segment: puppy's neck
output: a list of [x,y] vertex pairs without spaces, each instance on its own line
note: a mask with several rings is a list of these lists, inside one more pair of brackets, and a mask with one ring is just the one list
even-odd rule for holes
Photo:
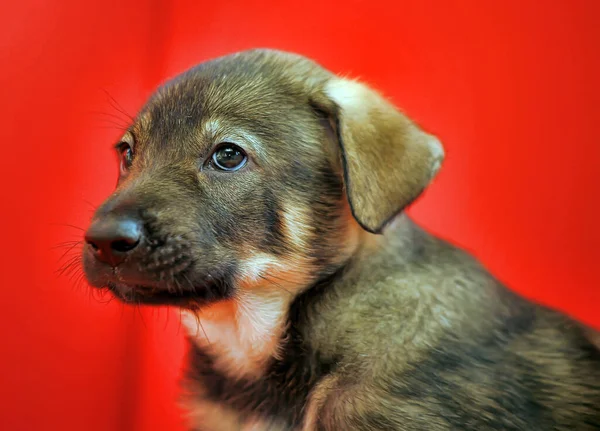
[[193,342],[211,356],[215,367],[221,371],[233,377],[253,379],[261,377],[269,360],[278,357],[282,339],[286,329],[287,313],[291,300],[282,295],[264,292],[246,292],[233,299],[223,301],[197,311],[185,311],[182,315],[182,322],[188,331]]
[[[190,334],[193,342],[207,354],[211,356],[215,368],[233,378],[257,379],[262,376],[271,360],[280,358],[281,350],[285,345],[285,335],[288,329],[290,307],[296,298],[325,275],[312,266],[309,259],[298,258],[284,261],[275,257],[258,253],[240,265],[243,276],[234,298],[211,305],[194,312],[186,311],[182,314],[183,322]],[[373,235],[368,234],[355,224],[349,223],[344,243],[331,266],[342,267],[362,246],[371,247]]]

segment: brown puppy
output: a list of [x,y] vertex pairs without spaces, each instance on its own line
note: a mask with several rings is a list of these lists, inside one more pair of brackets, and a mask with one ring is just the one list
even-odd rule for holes
[[467,254],[424,232],[400,212],[426,187],[442,163],[443,147],[370,88],[359,83],[339,78],[303,57],[275,51],[252,50],[202,64],[166,84],[150,99],[117,147],[121,158],[121,176],[115,193],[99,208],[87,233],[83,261],[90,284],[107,289],[126,302],[171,305],[183,308],[192,348],[188,366],[187,405],[193,430],[585,430],[600,429],[600,355],[576,323],[550,310],[529,303],[503,287]]

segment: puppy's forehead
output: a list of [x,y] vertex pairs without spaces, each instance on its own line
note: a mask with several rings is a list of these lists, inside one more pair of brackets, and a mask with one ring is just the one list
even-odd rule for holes
[[288,120],[300,116],[308,110],[308,96],[305,86],[307,78],[316,65],[304,58],[275,51],[256,50],[228,56],[201,64],[170,81],[158,90],[145,107],[141,116],[147,119],[144,126],[146,135],[152,140],[176,139],[180,142],[193,136],[194,132],[207,123],[220,124],[251,130],[257,133],[275,128],[282,125],[281,117],[284,112]]

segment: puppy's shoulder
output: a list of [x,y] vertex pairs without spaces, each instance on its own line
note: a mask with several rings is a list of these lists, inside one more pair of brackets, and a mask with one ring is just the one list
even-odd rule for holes
[[436,238],[419,228],[407,218],[403,218],[357,255],[341,277],[330,286],[311,312],[310,338],[318,351],[326,351],[332,357],[361,357],[361,363],[375,364],[389,362],[390,355],[396,364],[418,358],[422,351],[426,351],[446,334],[454,334],[458,337],[467,336],[474,331],[484,331],[498,323],[491,316],[500,320],[513,299],[497,281],[474,259],[466,253],[446,242]]
[[379,252],[354,266],[350,278],[333,290],[336,297],[323,309],[331,314],[326,327],[321,327],[323,346],[340,347],[343,353],[340,366],[324,387],[331,386],[332,397],[321,396],[324,401],[320,416],[324,429],[389,429],[570,429],[584,417],[589,430],[600,426],[600,354],[585,337],[583,330],[576,323],[559,313],[528,301],[502,285],[475,259],[465,252],[426,233],[414,225],[407,224],[389,233]]

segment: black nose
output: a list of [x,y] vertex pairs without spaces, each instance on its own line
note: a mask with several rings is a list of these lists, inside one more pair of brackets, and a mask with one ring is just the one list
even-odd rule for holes
[[142,239],[142,226],[141,222],[133,218],[128,217],[106,216],[93,222],[85,234],[85,240],[91,247],[96,257],[100,260],[115,266],[122,262],[130,252],[136,248]]

